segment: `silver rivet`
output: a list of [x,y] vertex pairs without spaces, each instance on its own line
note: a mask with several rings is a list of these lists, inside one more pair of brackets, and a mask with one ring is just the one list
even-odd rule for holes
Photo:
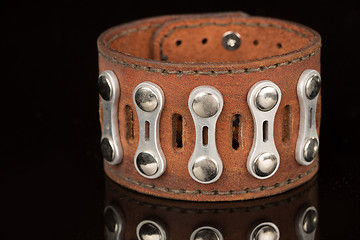
[[139,153],[136,159],[136,163],[139,170],[144,174],[148,176],[152,176],[153,175],[158,171],[159,165],[157,161],[153,155],[149,153],[145,152],[140,152],[142,153]]
[[166,232],[163,226],[160,224],[156,222],[148,220],[143,220],[145,221],[140,222],[137,227],[136,230],[137,236],[139,240],[166,240]]
[[136,103],[140,109],[144,110],[142,111],[150,112],[154,111],[157,108],[158,104],[158,99],[155,93],[151,88],[147,87],[142,87],[138,89],[135,94],[135,99]]
[[216,162],[209,158],[204,157],[196,160],[192,168],[192,171],[195,177],[199,180],[203,182],[207,182],[212,180],[217,176],[218,172],[218,168]]
[[271,153],[263,153],[259,155],[258,155],[254,161],[253,168],[254,172],[259,176],[261,177],[265,177],[271,175],[276,168],[278,163],[278,161],[275,155]]
[[255,104],[258,109],[262,111],[268,111],[270,110],[277,104],[278,100],[278,93],[275,88],[268,86],[265,87],[259,90],[255,97]]
[[199,231],[195,234],[194,239],[195,240],[219,240],[219,238],[218,234],[214,231],[210,229],[204,229]]
[[307,98],[310,99],[310,100],[315,98],[319,93],[321,85],[321,79],[319,75],[315,74],[316,75],[312,75],[307,81],[305,85],[305,93]]
[[100,144],[101,152],[103,156],[103,158],[107,160],[108,162],[112,162],[114,158],[114,152],[111,140],[110,140],[107,138],[103,138]]
[[191,234],[190,239],[191,240],[222,240],[224,239],[220,231],[217,229],[213,227],[209,226],[204,226],[197,229]]
[[240,34],[235,32],[230,31],[223,33],[222,43],[223,47],[228,50],[232,51],[238,49],[241,43],[241,38]]
[[251,240],[275,240],[279,239],[278,233],[276,229],[273,227],[269,225],[265,225],[256,230],[256,231]]
[[313,210],[309,210],[306,214],[303,221],[303,228],[304,232],[308,233],[308,234],[313,232],[316,229],[317,225],[317,213]]
[[109,101],[111,99],[112,95],[112,87],[110,81],[104,75],[100,75],[98,79],[98,89],[101,96],[104,100]]
[[162,235],[161,234],[160,229],[158,229],[154,224],[148,223],[144,223],[146,224],[142,225],[139,231],[140,240],[160,240],[162,239]]
[[218,111],[220,107],[220,103],[218,98],[213,94],[208,92],[199,92],[195,97],[192,104],[192,107],[195,113],[199,116],[203,118],[208,118],[214,116]]
[[319,143],[317,139],[315,138],[310,138],[305,142],[303,151],[304,159],[308,162],[312,162],[316,157],[318,153],[319,147]]

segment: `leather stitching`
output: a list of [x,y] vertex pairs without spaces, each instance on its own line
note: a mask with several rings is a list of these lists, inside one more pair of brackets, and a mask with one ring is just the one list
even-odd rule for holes
[[131,202],[143,207],[154,209],[159,209],[164,211],[173,212],[177,212],[194,214],[211,213],[229,213],[241,211],[246,212],[261,210],[267,208],[278,207],[284,204],[288,204],[302,197],[306,194],[316,186],[316,184],[312,184],[309,188],[293,196],[291,196],[285,199],[263,204],[253,206],[226,208],[219,208],[197,209],[193,209],[182,207],[170,206],[162,204],[155,204],[138,200],[132,197],[129,197],[127,194],[123,193],[117,189],[110,189],[120,195],[121,197],[131,201]]
[[222,191],[216,190],[208,191],[196,190],[176,189],[172,189],[164,187],[157,187],[156,185],[143,183],[144,182],[134,180],[129,177],[123,176],[114,171],[110,168],[106,168],[117,177],[129,183],[137,185],[146,188],[156,190],[162,192],[177,194],[202,195],[237,195],[258,192],[274,189],[291,184],[298,181],[302,178],[306,176],[315,171],[319,163],[317,161],[312,168],[292,179],[289,179],[283,182],[268,186],[261,186],[257,188],[252,189],[246,188],[242,190],[236,190]]
[[[256,68],[230,69],[223,71],[218,71],[210,70],[212,71],[189,70],[185,71],[179,70],[171,70],[164,68],[157,68],[135,64],[129,63],[123,60],[119,60],[115,57],[111,57],[103,53],[99,50],[99,54],[109,60],[118,64],[131,68],[138,70],[148,71],[149,72],[160,73],[164,75],[179,75],[177,76],[186,75],[229,75],[245,73],[251,73],[263,71],[270,69],[274,69],[282,66],[286,66],[290,65],[294,63],[301,62],[308,59],[317,54],[320,51],[321,45],[317,50],[307,55],[288,61],[276,63],[268,66],[260,66]],[[120,33],[113,36],[108,42],[104,41],[105,46],[110,47],[109,44],[113,42],[116,38],[128,35],[129,34],[148,30],[152,28],[159,27],[162,25],[160,24],[152,24],[147,26],[136,28],[132,28]],[[249,26],[270,27],[281,29],[289,32],[293,32],[298,35],[306,38],[311,40],[308,36],[304,34],[292,29],[286,28],[280,25],[272,24],[256,23],[236,22],[234,23],[227,23],[227,25],[236,24],[240,25],[240,24]],[[202,24],[190,25],[186,25],[178,26],[172,29],[164,36],[160,45],[160,51],[162,51],[162,45],[165,38],[169,36],[177,29],[186,27],[191,28],[210,25],[215,23],[200,23]],[[216,23],[220,26],[227,26],[224,24]],[[115,50],[116,52],[120,51]]]
[[171,70],[164,68],[156,68],[142,65],[134,64],[129,63],[123,60],[119,60],[115,57],[111,57],[106,55],[99,50],[99,54],[105,58],[113,62],[133,69],[156,73],[160,73],[164,75],[179,75],[177,76],[186,75],[214,75],[212,76],[221,75],[230,75],[243,73],[247,74],[248,73],[253,73],[263,71],[270,69],[274,69],[282,66],[286,66],[306,60],[316,55],[320,50],[321,46],[316,50],[309,54],[289,61],[281,62],[273,64],[266,66],[261,66],[254,68],[232,69],[225,70],[221,71],[217,71],[211,70],[212,71],[189,70],[185,71],[179,70]]
[[160,43],[160,55],[162,60],[164,55],[163,52],[163,44],[166,38],[170,36],[172,34],[178,29],[185,29],[209,26],[217,26],[221,27],[233,25],[240,25],[253,27],[272,28],[280,29],[288,32],[292,32],[301,37],[307,38],[311,43],[311,38],[307,36],[307,35],[297,31],[296,30],[287,28],[281,25],[275,24],[269,24],[253,22],[235,22],[225,23],[207,22],[203,22],[205,23],[201,23],[192,25],[183,25],[177,26],[169,30],[169,32],[162,37]]

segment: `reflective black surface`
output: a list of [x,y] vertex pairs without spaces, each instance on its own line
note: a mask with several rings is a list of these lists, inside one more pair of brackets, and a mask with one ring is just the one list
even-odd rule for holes
[[[315,205],[319,215],[316,231],[318,239],[359,239],[360,196],[359,125],[359,98],[358,61],[359,47],[357,37],[359,26],[359,8],[356,2],[330,2],[318,3],[292,2],[287,5],[271,2],[264,4],[249,2],[228,3],[222,2],[212,4],[208,1],[202,4],[191,2],[174,2],[166,6],[148,2],[153,6],[132,3],[118,7],[88,9],[7,9],[2,12],[2,78],[4,84],[1,89],[4,97],[2,112],[3,125],[1,136],[4,142],[1,146],[1,189],[2,217],[5,221],[3,233],[19,238],[70,239],[105,239],[106,228],[103,223],[112,224],[111,219],[104,222],[104,210],[110,197],[100,155],[100,130],[98,118],[98,104],[97,79],[98,75],[96,39],[101,32],[114,25],[141,18],[167,14],[242,10],[250,14],[280,18],[302,23],[315,29],[321,34],[323,40],[322,57],[322,92],[323,100],[320,142],[320,170],[310,203]],[[241,229],[241,239],[254,221],[242,226],[231,224],[216,225],[217,217],[223,214],[237,214],[234,205],[226,207],[226,211],[217,215],[211,211],[207,219],[230,240]],[[134,234],[136,222],[146,218],[141,210],[147,209],[150,218],[156,209],[150,201],[160,202],[162,206],[168,206],[160,200],[147,200],[141,196],[142,201],[138,210],[132,212],[133,224],[129,229]],[[179,212],[169,211],[183,218],[182,209],[202,209],[196,204],[175,202],[175,207]],[[262,201],[269,202],[279,198],[290,199],[281,204],[274,203],[275,207],[292,206],[292,197],[276,196]],[[294,225],[292,221],[281,218],[275,214],[265,215],[269,221]],[[135,199],[135,194],[117,191],[116,201],[124,202],[130,196]],[[282,235],[294,239],[288,230],[293,228],[279,227]],[[186,240],[190,232],[201,226],[199,215],[195,215],[199,221],[186,232]],[[186,225],[187,221],[177,223],[176,228]],[[140,202],[129,200],[127,204],[133,205]],[[259,215],[263,214],[260,203]],[[257,203],[247,203],[252,206]]]
[[[207,240],[216,239],[216,235],[220,235],[225,239],[249,239],[250,235],[275,236],[280,235],[282,239],[307,239],[302,237],[312,237],[309,239],[318,239],[321,234],[321,230],[317,228],[319,203],[318,192],[318,178],[316,177],[306,184],[289,192],[268,198],[258,199],[251,201],[204,203],[168,200],[143,195],[130,191],[121,187],[106,177],[105,182],[106,195],[105,200],[105,223],[112,222],[115,216],[118,228],[115,232],[112,224],[105,224],[106,239],[117,239],[113,236],[118,236],[122,239],[136,239],[136,231],[143,221],[148,221],[157,224],[159,228],[165,232],[168,239],[191,239],[190,236],[208,236]],[[142,228],[142,234],[148,233],[154,234],[160,230],[153,227],[147,230]],[[109,210],[113,214],[108,214]]]

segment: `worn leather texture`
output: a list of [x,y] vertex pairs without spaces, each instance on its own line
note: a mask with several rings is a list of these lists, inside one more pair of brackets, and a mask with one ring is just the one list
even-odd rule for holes
[[[276,19],[250,16],[241,12],[234,13],[164,16],[137,21],[113,27],[101,34],[98,39],[99,71],[112,70],[118,78],[121,91],[119,106],[119,133],[124,152],[124,158],[120,164],[113,166],[104,161],[105,173],[117,183],[139,192],[160,197],[194,201],[227,201],[251,199],[277,194],[299,186],[313,177],[319,168],[318,158],[309,166],[300,166],[295,159],[295,150],[299,129],[299,106],[296,88],[299,77],[304,70],[309,69],[320,71],[320,57],[321,39],[318,33],[311,29],[299,24]],[[192,179],[188,171],[188,162],[195,147],[195,129],[192,117],[188,108],[188,98],[191,91],[195,88],[204,85],[213,86],[223,94],[224,105],[216,126],[216,145],[224,167],[222,175],[216,182],[209,184],[201,184]],[[281,89],[282,98],[275,118],[274,131],[274,140],[281,159],[279,169],[272,177],[263,180],[257,179],[248,172],[246,166],[247,158],[253,142],[254,129],[252,116],[247,103],[247,94],[251,87],[260,80],[271,80]],[[167,161],[167,167],[165,173],[157,179],[146,179],[137,172],[134,166],[134,155],[138,146],[139,126],[132,95],[136,86],[145,81],[150,81],[161,87],[165,96],[165,104],[160,120],[160,142]],[[238,32],[241,36],[241,45],[236,51],[228,51],[221,44],[222,35],[228,31]],[[182,147],[176,145],[174,114],[182,115]],[[234,148],[233,141],[234,136],[233,117],[239,113],[238,146]],[[320,125],[321,97],[319,97],[317,108],[316,121],[318,135]],[[100,119],[102,114],[100,106]]]

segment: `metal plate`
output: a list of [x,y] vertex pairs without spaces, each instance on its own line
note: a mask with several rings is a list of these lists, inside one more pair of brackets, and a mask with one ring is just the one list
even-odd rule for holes
[[[136,87],[133,92],[133,100],[136,108],[139,124],[139,143],[134,159],[134,165],[137,170],[143,177],[151,179],[160,177],[164,172],[166,168],[166,160],[160,144],[159,129],[160,116],[164,106],[165,100],[164,93],[158,85],[150,82],[143,82]],[[145,88],[150,90],[157,100],[157,104],[155,108],[153,103],[150,107],[150,105],[143,104],[143,108],[139,108],[140,104],[137,94],[139,89],[145,89]],[[153,95],[149,99],[153,102]]]
[[[190,111],[194,122],[196,135],[194,150],[188,164],[188,171],[193,179],[200,183],[207,184],[212,183],[218,180],[222,173],[223,169],[222,161],[218,153],[215,140],[216,124],[218,118],[222,110],[223,104],[223,98],[220,92],[216,89],[210,86],[201,86],[194,89],[189,96],[188,105]],[[197,102],[198,97],[203,95],[212,96],[214,99],[204,96],[201,101],[208,101],[199,105],[199,109]],[[204,129],[207,129],[207,144],[204,143],[203,134]],[[203,175],[210,171],[211,171],[210,176]],[[214,107],[214,103],[218,102],[218,105]],[[200,109],[204,107],[203,111]]]
[[119,129],[118,124],[119,120],[118,117],[118,113],[120,93],[120,88],[118,80],[116,76],[113,71],[108,70],[101,73],[99,77],[103,76],[107,80],[110,87],[110,92],[108,100],[106,100],[100,97],[101,101],[100,105],[102,109],[102,133],[101,142],[104,158],[106,157],[107,162],[112,165],[118,164],[122,161],[123,157],[123,150],[120,139],[119,134]]
[[[311,99],[307,96],[306,89],[308,81],[311,77],[316,76],[320,76],[316,70],[306,69],[301,75],[298,82],[297,87],[297,92],[300,108],[300,112],[299,133],[296,146],[295,155],[296,161],[301,165],[308,165],[312,163],[316,156],[317,152],[312,160],[308,158],[304,152],[306,153],[305,148],[309,140],[313,139],[317,141],[317,149],[319,146],[319,140],[316,129],[316,110],[317,102],[319,94]],[[309,156],[314,155],[310,153]]]
[[[259,179],[265,179],[270,177],[275,174],[280,164],[280,157],[276,148],[273,135],[274,123],[275,116],[281,100],[281,91],[279,87],[272,82],[267,80],[256,82],[248,92],[247,101],[253,117],[254,125],[254,135],[253,144],[247,160],[247,168],[250,174],[255,177]],[[260,158],[262,154],[271,154],[276,157],[277,163],[275,167],[271,173],[265,176],[258,175],[254,168],[256,160]],[[258,108],[257,104],[256,97],[261,90],[268,87],[271,87],[275,89],[277,93],[277,100],[275,105],[265,111],[261,108]],[[266,129],[263,128],[266,121]],[[264,130],[266,131],[264,134]]]

